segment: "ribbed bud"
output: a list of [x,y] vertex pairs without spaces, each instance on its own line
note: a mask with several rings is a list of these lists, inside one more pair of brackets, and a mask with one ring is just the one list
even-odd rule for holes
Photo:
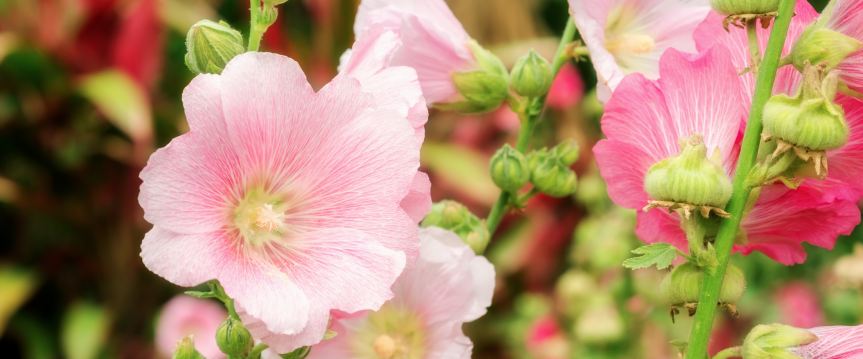
[[666,159],[654,165],[648,170],[645,180],[645,189],[651,198],[658,201],[665,201],[700,206],[709,206],[723,209],[731,196],[732,186],[728,177],[716,160],[712,161],[706,157],[707,149],[700,134],[694,134],[689,138],[680,139],[681,153]]
[[465,207],[461,204],[457,202],[449,200],[433,203],[431,211],[421,222],[422,227],[434,226],[455,232],[467,244],[478,254],[483,253],[490,239],[490,235],[484,222],[474,215]]
[[[528,166],[531,172],[530,181],[541,192],[553,197],[564,197],[573,194],[577,188],[577,175],[562,160],[558,152],[559,146],[549,151],[545,148],[533,152],[528,155]],[[573,156],[572,150],[569,145],[565,145],[566,148],[559,150],[564,152],[567,160],[571,160]]]
[[826,69],[830,70],[846,57],[861,48],[861,42],[853,38],[829,29],[825,28],[832,13],[833,7],[837,1],[831,1],[815,22],[809,25],[799,37],[795,41],[791,54],[794,66],[800,71],[804,72],[806,60],[811,64],[819,64],[823,62],[828,62]]
[[218,23],[208,20],[201,20],[190,28],[186,40],[187,53],[185,57],[186,66],[194,73],[201,73],[220,74],[228,62],[236,56],[245,52],[243,36],[237,31],[233,29],[223,21]]
[[803,82],[794,98],[781,94],[771,97],[764,108],[763,123],[765,131],[775,137],[793,145],[816,151],[834,149],[841,147],[846,143],[849,137],[849,129],[845,120],[843,108],[833,103],[837,88],[838,80],[836,72],[824,77],[823,70],[816,66],[811,66],[807,63],[805,67]]
[[172,359],[204,359],[203,355],[202,355],[195,349],[194,345],[193,336],[189,336],[184,338],[177,342],[177,345],[172,355]]
[[504,191],[512,192],[517,191],[526,185],[530,178],[530,173],[527,161],[524,155],[506,144],[502,148],[497,151],[490,161],[490,167],[491,177],[494,183]]
[[231,317],[229,317],[225,322],[221,324],[217,330],[216,337],[216,341],[218,346],[223,353],[230,355],[240,355],[248,350],[252,339],[250,332],[243,326],[242,322]]
[[532,49],[526,55],[517,60],[511,72],[511,84],[516,93],[522,96],[529,97],[538,97],[546,94],[550,89],[554,80],[554,76],[551,64]]
[[779,0],[710,0],[711,7],[718,13],[726,16],[750,14],[764,14],[778,11]]
[[771,324],[769,325],[759,325],[752,329],[746,338],[742,347],[743,358],[750,359],[773,359],[800,358],[787,349],[816,341],[819,338],[814,334],[802,329],[780,324]]
[[578,160],[580,150],[577,142],[571,139],[567,139],[559,144],[553,148],[554,154],[563,165],[570,166]]
[[[702,289],[704,276],[702,269],[692,262],[686,262],[674,268],[662,281],[659,290],[660,298],[665,302],[672,305],[682,305],[688,303],[697,303]],[[736,266],[729,264],[726,271],[719,297],[719,302],[726,304],[732,304],[737,302],[742,296],[745,291],[746,283],[743,272]]]
[[450,74],[456,88],[465,100],[447,103],[435,103],[435,107],[445,110],[450,110],[462,113],[479,113],[491,111],[499,107],[507,95],[509,84],[509,75],[501,60],[496,56],[480,46],[477,42],[471,39],[469,45],[479,68],[475,71],[455,73]]

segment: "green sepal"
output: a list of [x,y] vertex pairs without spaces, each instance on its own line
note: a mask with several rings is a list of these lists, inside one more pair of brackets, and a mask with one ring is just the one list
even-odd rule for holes
[[216,294],[211,291],[210,292],[196,291],[186,291],[185,294],[199,298],[216,298],[217,296]]
[[306,346],[299,348],[290,353],[283,354],[279,354],[280,357],[284,359],[304,359],[308,357],[311,351],[312,347],[310,346]]

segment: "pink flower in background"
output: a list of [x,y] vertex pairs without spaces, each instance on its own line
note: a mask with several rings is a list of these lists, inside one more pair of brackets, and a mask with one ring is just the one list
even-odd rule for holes
[[462,324],[475,320],[485,314],[487,308],[491,303],[495,282],[494,268],[483,256],[477,256],[455,233],[435,227],[420,229],[421,251],[416,267],[406,272],[404,276],[392,289],[396,296],[378,311],[369,311],[359,316],[335,319],[331,329],[339,333],[335,338],[315,346],[311,352],[310,359],[384,358],[470,358],[473,344],[462,332]]
[[[856,0],[835,0],[830,3],[833,5],[832,10],[826,8],[822,17],[826,17],[826,21],[824,24],[824,29],[831,30],[852,38],[863,43],[863,2]],[[838,63],[835,68],[839,73],[840,81],[844,82],[852,89],[858,92],[863,92],[863,49],[858,49]],[[822,18],[818,21],[824,21]]]
[[778,304],[783,320],[780,322],[799,328],[809,328],[824,325],[824,317],[818,296],[814,289],[808,283],[802,282],[793,282],[784,285],[775,295],[775,299]]
[[[827,151],[829,166],[829,172],[826,180],[806,179],[809,184],[838,197],[851,201],[858,201],[863,195],[863,161],[859,160],[863,154],[863,101],[839,94],[836,101],[845,111],[845,117],[850,129],[850,137],[848,143],[839,149]],[[719,44],[731,49],[733,66],[741,70],[749,66],[750,58],[747,36],[745,30],[730,26],[730,32],[726,33],[721,24],[724,16],[711,11],[706,20],[696,29],[694,36],[699,52]],[[798,0],[796,5],[783,52],[783,56],[791,52],[794,41],[804,30],[809,25],[816,20],[818,14],[806,0]],[[792,66],[785,66],[778,71],[773,93],[795,94],[803,76]],[[754,91],[755,77],[751,72],[741,76],[743,105],[749,109]],[[759,45],[764,52],[771,30],[758,27]]]
[[390,288],[405,268],[414,266],[419,250],[415,213],[402,207],[409,196],[428,189],[417,186],[419,162],[417,131],[408,120],[409,101],[396,106],[387,97],[417,92],[415,83],[406,78],[388,76],[390,83],[378,82],[400,92],[373,91],[367,79],[360,81],[348,74],[340,75],[315,94],[297,63],[280,55],[250,52],[233,58],[221,75],[200,75],[184,90],[183,101],[191,131],[155,153],[141,174],[143,182],[138,200],[153,228],[144,239],[141,256],[147,268],[177,285],[192,286],[218,278],[252,335],[281,354],[322,340],[332,309],[351,312],[378,308],[393,295]]
[[[469,44],[470,37],[443,0],[363,0],[360,4],[354,26],[355,37],[361,38],[365,32],[379,24],[399,34],[402,45],[392,56],[389,65],[410,67],[415,69],[422,87],[422,91],[428,104],[443,102],[459,94],[449,75],[454,72],[464,72],[479,69]],[[342,64],[352,55],[350,50],[342,56]]]
[[[693,132],[703,134],[709,157],[715,149],[720,151],[726,173],[731,176],[739,150],[738,135],[745,112],[736,69],[732,64],[733,54],[723,46],[716,46],[698,54],[685,54],[673,49],[668,50],[660,61],[660,80],[649,81],[640,73],[625,77],[606,107],[601,126],[608,139],[599,142],[594,150],[602,176],[607,181],[610,198],[623,207],[641,209],[649,200],[644,185],[645,174],[650,166],[679,152],[677,140]],[[860,218],[855,202],[836,197],[806,182],[795,192],[781,185],[764,187],[755,206],[742,221],[741,227],[745,230],[749,244],[734,247],[736,251],[747,254],[757,250],[784,264],[802,263],[807,256],[800,243],[804,241],[826,248],[832,248],[838,234],[849,234]],[[685,251],[687,244],[678,215],[661,209],[653,209],[647,212],[639,211],[636,234],[647,243],[667,242]],[[843,189],[843,184],[832,184]]]
[[809,329],[807,330],[818,336],[818,340],[794,350],[795,354],[803,359],[852,359],[863,358],[863,325],[854,327],[842,326],[820,327]]
[[659,59],[666,49],[673,48],[690,53],[696,49],[691,36],[696,27],[704,18],[710,9],[709,0],[569,0],[569,4],[580,34],[588,49],[598,77],[597,94],[600,101],[604,103],[610,99],[611,94],[627,74],[639,73],[650,79],[657,79],[659,75]]
[[209,300],[195,298],[187,295],[182,294],[176,296],[164,305],[156,327],[155,341],[157,349],[160,355],[167,358],[171,357],[178,341],[186,336],[193,335],[196,349],[207,358],[214,359],[225,358],[225,354],[221,352],[216,343],[215,336],[218,327],[226,320],[228,315],[223,306],[216,302]]
[[584,93],[584,83],[575,66],[568,62],[563,65],[558,73],[546,98],[546,103],[549,107],[557,109],[565,109],[574,106],[580,102]]

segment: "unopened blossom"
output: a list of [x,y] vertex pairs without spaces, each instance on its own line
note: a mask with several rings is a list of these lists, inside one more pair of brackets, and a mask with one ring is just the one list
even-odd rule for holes
[[[623,80],[606,107],[601,127],[608,139],[600,141],[594,150],[601,173],[608,184],[609,195],[617,204],[627,208],[642,209],[650,199],[644,189],[645,174],[651,166],[680,152],[678,140],[693,133],[702,135],[708,158],[719,157],[727,175],[731,179],[738,155],[741,124],[746,113],[736,68],[732,64],[733,54],[723,46],[717,45],[698,54],[687,54],[671,49],[664,54],[659,64],[661,77],[656,81],[647,80],[643,74],[631,74]],[[826,194],[815,186],[805,182],[795,191],[780,184],[763,187],[754,207],[742,221],[741,227],[747,236],[733,248],[745,255],[757,250],[784,264],[802,263],[806,255],[800,243],[805,242],[831,249],[838,234],[848,234],[859,221],[859,211],[854,202]],[[647,243],[666,242],[683,249],[687,248],[686,236],[680,225],[680,215],[656,208],[645,212],[639,210],[636,234]]]
[[[450,101],[459,94],[451,78],[451,73],[478,70],[478,65],[470,46],[471,38],[443,0],[363,0],[359,6],[354,26],[355,37],[359,38],[377,24],[397,33],[403,45],[392,55],[389,65],[396,66],[406,66],[415,69],[422,87],[422,92],[428,104]],[[351,56],[352,51],[342,55],[342,64]]]
[[569,0],[569,5],[580,34],[588,49],[599,79],[597,93],[601,102],[606,102],[626,74],[640,73],[649,79],[657,79],[659,75],[659,58],[667,49],[672,48],[687,52],[694,52],[695,44],[692,39],[692,34],[696,27],[704,18],[710,10],[709,0]]
[[[834,31],[857,41],[857,47],[863,40],[863,2],[856,0],[833,0],[825,10],[823,14],[819,17],[819,21],[824,21],[823,29]],[[863,94],[863,48],[859,48],[834,65],[839,74],[840,81],[844,82],[853,90]]]
[[793,350],[794,354],[803,359],[848,359],[863,358],[863,325],[853,327],[845,326],[818,327],[807,330],[819,337],[818,340]]
[[487,308],[491,303],[495,280],[494,268],[484,257],[475,255],[473,250],[461,241],[456,233],[436,227],[420,229],[421,252],[416,266],[405,273],[404,277],[393,287],[394,298],[377,311],[367,311],[360,314],[334,319],[330,329],[339,333],[335,338],[314,346],[309,359],[336,359],[397,358],[425,359],[440,358],[470,358],[473,346],[470,339],[462,333],[462,324],[475,320],[485,314]]
[[211,300],[200,299],[183,294],[176,296],[166,303],[162,309],[156,326],[155,341],[156,347],[161,357],[170,358],[178,341],[190,335],[194,336],[195,348],[207,358],[217,359],[225,357],[216,344],[215,336],[218,328],[227,317],[227,312],[221,304]]
[[419,253],[417,226],[428,191],[427,177],[418,173],[419,147],[416,125],[407,119],[418,84],[408,76],[390,76],[375,80],[370,67],[358,66],[356,72],[344,73],[315,93],[296,61],[274,54],[250,52],[235,57],[219,75],[200,75],[184,90],[183,101],[191,131],[155,153],[141,174],[143,180],[139,201],[145,212],[145,219],[154,225],[143,241],[141,255],[147,268],[177,285],[192,286],[217,278],[251,334],[281,354],[322,340],[332,310],[351,312],[378,308],[394,294],[389,289],[405,268],[412,267]]
[[[826,151],[829,170],[825,180],[810,178],[804,180],[828,193],[826,197],[835,196],[851,201],[856,201],[863,197],[863,162],[858,160],[863,154],[863,100],[839,94],[834,101],[844,110],[850,134],[848,142],[840,148]],[[693,36],[700,52],[717,45],[725,46],[732,52],[732,61],[736,69],[741,71],[750,66],[751,55],[745,30],[730,26],[728,33],[722,27],[723,16],[712,11],[703,23],[699,25]],[[818,14],[806,0],[797,0],[783,51],[783,57],[791,52],[796,38],[802,34],[804,30],[818,18]],[[774,86],[774,94],[794,95],[802,81],[803,75],[792,66],[785,66],[778,70]],[[748,110],[754,93],[755,77],[751,72],[740,76],[743,106]],[[772,27],[765,29],[758,27],[759,46],[764,52]]]

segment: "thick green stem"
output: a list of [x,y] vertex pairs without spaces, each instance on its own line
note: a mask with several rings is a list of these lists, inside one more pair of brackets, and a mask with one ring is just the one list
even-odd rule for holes
[[[538,120],[545,103],[545,95],[535,100],[523,109],[524,113],[519,113],[519,116],[522,121],[522,127],[518,135],[515,149],[523,153],[526,153],[532,136],[535,125]],[[559,44],[552,66],[555,76],[571,54],[567,54],[566,48],[573,41],[576,30],[574,19],[570,16]],[[487,219],[486,223],[489,233],[493,235],[499,224],[510,202],[510,195],[506,192],[502,190]]]
[[252,359],[256,358],[256,356],[260,355],[262,352],[268,348],[268,345],[262,343],[257,345],[250,351],[248,356],[246,357]]
[[710,273],[706,273],[704,285],[699,299],[698,308],[691,334],[687,354],[687,359],[701,359],[706,358],[709,339],[718,302],[718,298],[733,245],[751,189],[745,185],[745,181],[755,162],[758,150],[762,128],[762,117],[764,105],[771,96],[780,59],[795,4],[795,0],[781,0],[779,12],[776,18],[757,80],[750,112],[741,148],[733,184],[733,194],[727,208],[732,217],[723,220],[715,241],[718,265],[717,271]]
[[250,24],[250,29],[248,51],[258,51],[263,34],[266,31],[270,24],[262,21],[261,16],[265,16],[263,12],[267,10],[268,5],[262,4],[261,0],[250,0],[250,11],[251,15]]

